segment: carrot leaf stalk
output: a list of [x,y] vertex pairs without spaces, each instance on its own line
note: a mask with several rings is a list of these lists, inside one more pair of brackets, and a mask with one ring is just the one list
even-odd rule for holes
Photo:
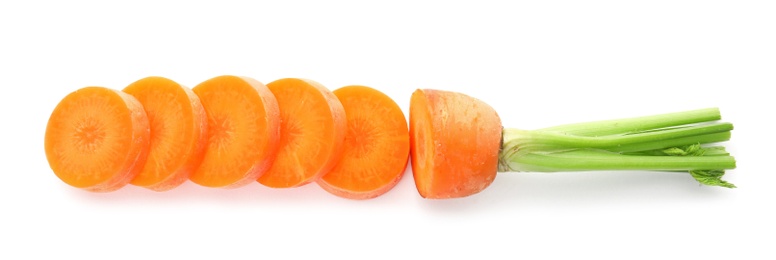
[[535,130],[504,129],[502,134],[503,142],[499,155],[499,171],[523,171],[546,172],[569,171],[614,170],[635,170],[680,171],[688,172],[700,183],[704,185],[735,188],[734,185],[721,179],[725,170],[735,168],[735,159],[722,147],[709,144],[730,140],[730,131],[734,129],[732,123],[718,122],[722,117],[717,107],[691,111],[651,116],[564,125]]

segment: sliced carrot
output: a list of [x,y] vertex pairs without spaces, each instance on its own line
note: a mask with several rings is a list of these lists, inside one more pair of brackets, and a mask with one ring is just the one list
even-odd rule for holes
[[344,138],[346,131],[346,119],[344,109],[335,95],[319,83],[310,80],[290,78],[273,81],[267,85],[277,99],[280,108],[281,128],[280,147],[277,158],[267,173],[257,180],[268,187],[279,188],[297,187],[315,181],[331,169],[341,156]]
[[276,99],[265,85],[251,78],[232,76],[219,76],[198,84],[193,90],[199,97],[207,114],[208,124],[208,140],[204,157],[200,165],[190,177],[193,182],[206,187],[220,187],[231,188],[243,186],[254,181],[266,171],[276,155],[279,138],[279,125],[280,121],[278,106]]
[[342,157],[332,170],[316,182],[325,190],[337,196],[353,199],[367,199],[376,197],[387,192],[396,185],[403,175],[408,162],[409,152],[409,135],[406,119],[401,109],[391,98],[379,91],[365,86],[346,86],[333,92],[343,105],[347,119],[347,132],[345,139]]
[[149,137],[150,133],[148,120],[141,104],[133,97],[125,93],[101,87],[86,87],[67,95],[57,106],[49,118],[45,136],[45,148],[47,159],[54,173],[64,182],[75,187],[97,192],[113,191],[126,185],[136,176],[145,162],[149,148]]
[[151,133],[148,160],[138,175],[132,180],[131,184],[157,191],[164,191],[177,187],[188,179],[191,173],[201,162],[206,142],[207,118],[205,111],[199,99],[192,90],[166,78],[160,77],[149,77],[138,80],[127,87],[123,91],[137,98],[143,106],[148,116]]
[[410,110],[411,158],[416,187],[423,198],[445,198],[462,197],[477,193],[489,186],[496,177],[502,128],[500,119],[495,110],[484,102],[460,93],[428,89],[415,91],[411,97]]

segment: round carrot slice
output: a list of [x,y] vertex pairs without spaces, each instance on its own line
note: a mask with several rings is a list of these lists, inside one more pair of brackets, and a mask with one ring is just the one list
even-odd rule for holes
[[148,116],[151,131],[150,140],[150,149],[147,161],[137,176],[132,180],[131,184],[157,191],[164,191],[177,187],[188,179],[191,173],[201,162],[206,142],[207,118],[205,111],[199,99],[192,90],[166,78],[160,77],[149,77],[138,80],[127,87],[123,91],[135,97],[143,106]]
[[446,198],[463,197],[477,193],[489,186],[496,177],[502,128],[500,118],[494,109],[482,101],[460,93],[428,89],[415,91],[412,95],[410,106],[410,119],[411,157],[413,173],[417,189],[423,198]]
[[113,191],[126,185],[136,176],[145,162],[149,147],[149,123],[142,105],[133,97],[125,93],[101,87],[86,87],[67,95],[56,107],[48,121],[45,137],[45,148],[47,159],[54,173],[64,182],[72,186],[90,191],[101,192]]
[[208,138],[205,154],[199,167],[190,175],[190,180],[202,186],[231,188],[243,186],[254,181],[260,176],[264,174],[275,157],[278,148],[280,119],[277,101],[267,87],[261,83],[251,78],[232,76],[219,76],[201,83],[192,89],[198,95],[207,114]]
[[365,86],[346,86],[333,92],[343,105],[347,120],[347,132],[344,143],[342,157],[332,170],[326,174],[317,182],[324,190],[341,197],[353,199],[367,199],[376,197],[387,192],[396,185],[403,175],[408,161],[410,147],[408,128],[405,116],[398,105],[391,98],[379,91]]
[[331,169],[340,158],[346,129],[346,119],[344,109],[335,95],[319,83],[310,80],[290,78],[273,81],[267,85],[277,99],[280,109],[281,127],[280,147],[277,158],[267,173],[257,180],[268,187],[279,188],[297,187],[315,181]]

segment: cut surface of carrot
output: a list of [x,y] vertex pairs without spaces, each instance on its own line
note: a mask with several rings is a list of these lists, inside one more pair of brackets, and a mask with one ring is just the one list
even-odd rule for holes
[[404,115],[400,108],[391,98],[379,91],[365,86],[347,86],[333,91],[344,107],[347,120],[347,127],[342,156],[333,169],[323,176],[317,182],[324,190],[341,197],[352,199],[368,199],[376,197],[387,192],[396,185],[403,175],[407,165],[409,154],[409,139],[408,126]]
[[319,83],[310,80],[293,78],[286,78],[271,82],[267,85],[277,99],[280,108],[281,128],[280,145],[277,158],[267,173],[257,180],[265,186],[276,188],[286,188],[300,186],[315,181],[331,169],[340,158],[346,129],[346,118],[343,106],[335,95]]
[[415,90],[411,98],[410,109],[410,119],[411,157],[413,173],[417,188],[422,197],[438,199],[444,198],[463,197],[480,192],[492,183],[497,173],[498,156],[502,135],[502,128],[500,118],[494,109],[482,101],[460,93],[437,90]]
[[46,130],[44,143],[47,159],[54,173],[65,183],[78,188],[98,192],[112,191],[123,187],[133,179],[144,165],[149,148],[149,123],[145,112],[140,102],[129,94],[101,87],[86,87],[69,94],[56,106],[49,119]]
[[136,177],[132,180],[131,184],[157,191],[165,191],[177,187],[188,179],[191,173],[201,162],[206,141],[207,117],[204,109],[198,97],[192,90],[169,79],[161,77],[149,77],[138,80],[126,87],[123,91],[135,97],[143,106],[148,117],[151,132],[150,139],[150,148],[147,161]]
[[190,176],[190,180],[202,186],[231,188],[243,186],[254,181],[265,172],[276,156],[279,138],[279,115],[278,104],[275,98],[266,86],[254,79],[227,75],[213,78],[199,84],[192,89],[199,97],[207,115],[208,138],[204,156],[200,165]]

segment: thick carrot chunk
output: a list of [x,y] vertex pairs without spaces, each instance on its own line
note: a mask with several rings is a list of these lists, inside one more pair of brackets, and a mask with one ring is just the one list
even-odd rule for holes
[[69,94],[57,105],[48,122],[45,137],[45,150],[48,161],[54,173],[64,182],[75,187],[98,192],[113,191],[126,185],[138,174],[145,162],[149,148],[149,123],[145,112],[140,102],[129,94],[101,87],[87,87]]
[[415,91],[411,97],[410,110],[411,156],[413,172],[417,188],[423,198],[444,198],[463,197],[480,192],[492,183],[496,175],[502,128],[500,118],[494,109],[482,101],[460,93],[428,89]]

